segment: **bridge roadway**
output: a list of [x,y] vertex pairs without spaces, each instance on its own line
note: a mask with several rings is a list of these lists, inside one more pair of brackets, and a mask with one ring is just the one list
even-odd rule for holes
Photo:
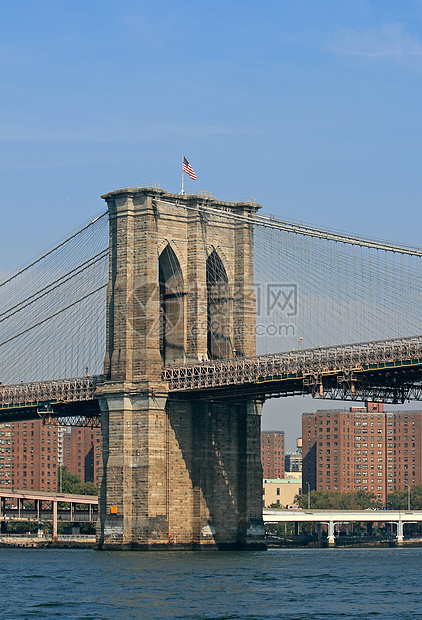
[[[180,365],[174,365],[163,368],[162,378],[166,381],[172,398],[217,399],[267,398],[300,394],[310,394],[315,397],[332,399],[361,401],[368,400],[401,403],[407,400],[422,400],[422,336],[293,351],[276,354],[251,357],[237,357],[227,360],[216,360]],[[98,426],[100,413],[99,403],[95,396],[96,387],[104,380],[102,376],[89,376],[71,379],[2,386],[0,390],[0,422],[45,417],[74,417],[73,423],[77,424],[81,416],[87,416],[87,424]]]
[[[38,522],[44,520],[53,521],[53,539],[57,537],[57,528],[58,520],[74,522],[89,522],[97,520],[98,506],[98,497],[86,495],[78,495],[21,490],[14,490],[0,489],[0,522],[5,523],[14,520],[37,520]],[[58,503],[70,505],[67,510],[58,510]],[[78,505],[86,505],[87,509],[85,511],[74,508]],[[28,509],[28,503],[32,506]],[[10,502],[10,506],[6,505]]]
[[403,545],[403,528],[406,523],[422,522],[422,511],[379,510],[302,510],[298,509],[279,510],[263,509],[263,516],[264,523],[290,522],[308,522],[328,524],[328,542],[330,546],[335,545],[335,525],[340,523],[357,522],[379,522],[392,523],[396,524],[397,530],[397,540],[399,545]]

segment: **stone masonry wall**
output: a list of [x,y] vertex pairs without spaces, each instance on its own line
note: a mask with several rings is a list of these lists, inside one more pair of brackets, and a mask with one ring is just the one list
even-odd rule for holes
[[[110,278],[107,301],[107,347],[104,368],[106,382],[98,390],[102,414],[102,481],[100,485],[100,515],[98,527],[98,546],[104,548],[148,548],[156,546],[203,546],[236,547],[260,543],[263,535],[261,505],[260,407],[252,402],[236,404],[170,400],[161,376],[160,332],[163,340],[163,327],[159,317],[166,299],[160,293],[158,261],[167,246],[165,271],[170,270],[172,261],[179,274],[177,288],[167,290],[169,314],[166,329],[170,331],[171,352],[183,361],[195,361],[207,358],[207,259],[215,250],[227,276],[230,308],[227,330],[229,344],[224,354],[255,355],[255,302],[253,294],[253,231],[250,223],[235,221],[229,214],[236,213],[253,220],[257,205],[224,203],[208,197],[172,195],[161,190],[135,188],[114,191],[104,196],[109,208],[110,224]],[[215,208],[216,216],[201,209],[204,205]],[[180,313],[182,323],[173,326]]]

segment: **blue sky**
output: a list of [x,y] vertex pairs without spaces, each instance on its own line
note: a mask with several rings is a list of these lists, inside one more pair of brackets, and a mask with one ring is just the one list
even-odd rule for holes
[[[101,0],[3,0],[0,7],[0,169],[2,240],[0,247],[0,276],[17,268],[105,206],[99,196],[116,187],[155,181],[168,191],[180,191],[180,156],[184,153],[197,173],[197,181],[186,180],[185,190],[206,189],[219,199],[255,198],[268,211],[281,217],[421,246],[422,132],[422,0],[285,0],[239,1]],[[301,399],[284,401],[283,407],[303,407]],[[270,426],[281,427],[276,418],[268,418]]]

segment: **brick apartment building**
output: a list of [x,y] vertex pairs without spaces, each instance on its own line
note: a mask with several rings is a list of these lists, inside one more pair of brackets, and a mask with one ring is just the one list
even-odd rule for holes
[[284,431],[263,431],[261,434],[261,458],[263,470],[263,479],[269,479],[284,478],[285,472],[285,435]]
[[422,483],[421,469],[422,463],[422,436],[421,432],[422,412],[407,411],[391,413],[383,411],[382,403],[367,403],[364,408],[353,407],[348,410],[325,410],[314,413],[303,413],[302,418],[303,466],[302,470],[303,492],[307,490],[307,481],[312,489],[343,492],[363,490],[373,492],[381,502],[385,504],[388,493]]
[[98,470],[100,462],[100,447],[101,429],[86,427],[80,428],[72,427],[68,433],[64,436],[63,443],[63,462],[68,468],[71,474],[79,476],[83,482],[93,482],[98,485]]
[[62,439],[64,431],[63,427],[43,425],[41,420],[5,423],[0,424],[0,487],[45,491],[58,491],[58,468],[62,463]]
[[82,428],[72,428],[69,434],[67,427],[52,425],[44,425],[40,419],[35,421],[0,423],[0,488],[12,488],[16,489],[52,492],[60,491],[59,465],[67,465],[70,472],[79,476],[83,482],[91,481],[98,484],[98,469],[100,457],[100,429]]

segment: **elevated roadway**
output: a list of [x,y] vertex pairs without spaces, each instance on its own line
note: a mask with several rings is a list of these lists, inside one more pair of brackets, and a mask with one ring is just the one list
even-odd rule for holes
[[[324,399],[362,401],[366,400],[403,403],[407,400],[422,400],[422,336],[286,352],[277,354],[207,361],[190,364],[166,366],[162,372],[162,378],[168,385],[169,393],[173,399],[242,399],[259,398],[264,400],[271,397],[307,394]],[[99,426],[100,411],[96,390],[104,380],[102,376],[89,376],[69,379],[0,386],[0,421],[45,418],[73,417],[73,423],[94,426]]]
[[339,523],[358,522],[378,522],[395,523],[397,527],[397,540],[399,545],[403,544],[403,528],[404,524],[409,523],[422,522],[422,510],[368,510],[291,510],[278,510],[264,509],[263,514],[264,523],[293,522],[303,522],[322,523],[328,525],[328,542],[330,546],[335,545],[335,539],[334,526]]
[[[96,520],[98,511],[98,497],[87,495],[76,495],[60,493],[54,493],[20,490],[14,490],[0,489],[0,522],[4,523],[14,520],[35,520],[40,521],[44,520],[53,522],[53,539],[57,537],[57,528],[58,520],[76,522]],[[59,510],[58,503],[68,505],[67,510]],[[82,505],[86,506],[86,511],[76,508]]]

